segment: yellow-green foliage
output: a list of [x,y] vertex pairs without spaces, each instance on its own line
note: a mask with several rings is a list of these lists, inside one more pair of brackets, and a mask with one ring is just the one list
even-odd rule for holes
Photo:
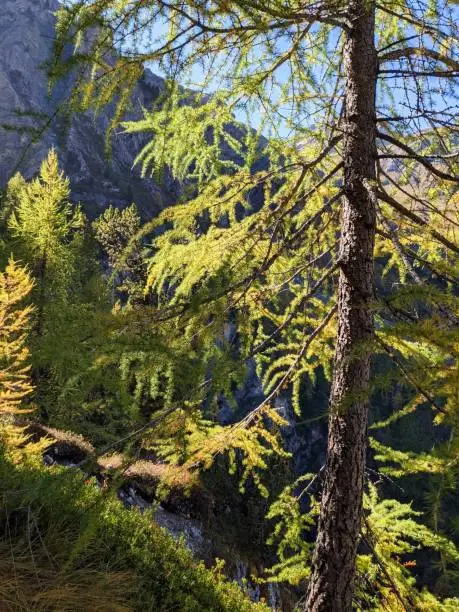
[[24,305],[24,300],[29,294],[34,286],[29,273],[11,258],[4,272],[0,272],[0,414],[16,414],[24,409],[23,403],[33,390],[30,378],[29,351],[26,344],[28,328],[33,309],[30,305]]
[[[201,194],[190,202],[165,210],[147,229],[166,224],[171,228],[155,239],[156,254],[150,260],[147,287],[154,292],[165,312],[178,313],[181,326],[185,320],[193,331],[193,337],[211,333],[216,337],[223,331],[231,313],[241,341],[241,359],[254,355],[267,394],[294,382],[294,406],[299,413],[299,385],[305,374],[314,380],[316,368],[321,364],[329,374],[335,327],[333,321],[334,298],[329,294],[336,271],[332,265],[327,265],[323,250],[329,251],[336,242],[336,219],[332,206],[324,209],[323,198],[334,199],[339,190],[335,188],[321,188],[294,212],[292,189],[296,189],[296,198],[300,198],[312,188],[314,175],[297,186],[302,173],[300,168],[285,178],[279,173],[261,172],[252,175],[244,168],[230,177],[220,177],[203,189]],[[255,214],[250,214],[250,193],[256,188],[262,188],[264,206]],[[274,186],[282,177],[285,182],[273,192]],[[203,325],[203,313],[213,320]],[[325,266],[316,263],[321,258]],[[324,173],[331,169],[325,164]]]
[[20,177],[15,177],[9,187],[16,204],[9,221],[9,226],[12,236],[19,241],[22,250],[28,262],[37,267],[43,265],[43,259],[46,266],[52,269],[54,276],[65,276],[72,265],[71,252],[68,247],[74,230],[82,227],[82,214],[78,207],[73,209],[68,201],[70,193],[69,181],[60,170],[56,152],[52,149],[41,165],[39,176],[30,182],[26,182]]
[[[362,528],[363,545],[371,548],[371,553],[359,555],[357,565],[359,579],[358,594],[373,610],[388,610],[401,611],[407,609],[445,611],[454,610],[459,604],[459,599],[447,599],[443,601],[437,598],[426,589],[420,590],[416,589],[416,580],[410,570],[417,565],[413,557],[417,550],[425,548],[439,552],[443,555],[446,563],[457,565],[459,558],[459,550],[446,538],[438,535],[416,520],[422,514],[413,510],[410,504],[404,504],[392,499],[380,499],[376,486],[370,484],[364,503],[366,514]],[[457,576],[457,572],[452,571],[453,575]]]
[[173,466],[180,468],[165,472],[163,480],[167,486],[175,479],[180,479],[180,469],[183,475],[182,479],[189,481],[189,475],[197,471],[210,469],[219,455],[227,455],[230,473],[234,474],[239,464],[242,469],[240,477],[240,491],[244,491],[247,480],[251,478],[263,496],[268,497],[268,491],[263,483],[263,472],[267,469],[269,460],[273,455],[289,457],[282,447],[278,429],[286,423],[275,411],[266,407],[253,416],[249,425],[244,422],[225,427],[204,418],[200,409],[191,409],[176,409],[159,422],[158,426],[152,426],[150,433],[144,438],[143,445],[154,449],[157,454]]
[[[314,382],[319,368],[330,380],[335,336],[336,283],[342,261],[338,247],[342,196],[343,140],[342,104],[346,76],[343,64],[345,2],[308,5],[289,2],[169,2],[112,0],[72,3],[59,12],[52,76],[55,80],[79,67],[69,109],[98,109],[116,99],[112,129],[122,118],[130,93],[146,61],[157,62],[169,78],[154,110],[146,109],[142,120],[123,124],[128,131],[153,136],[137,159],[144,174],[168,165],[177,179],[188,181],[184,194],[193,198],[168,209],[145,228],[144,235],[154,231],[146,291],[155,306],[157,336],[168,351],[128,350],[123,357],[123,376],[133,382],[137,399],[148,393],[167,410],[180,409],[167,423],[184,422],[183,427],[173,430],[181,444],[159,443],[165,456],[176,459],[187,445],[212,438],[207,426],[197,427],[191,416],[198,405],[216,405],[219,391],[228,397],[243,377],[243,367],[232,373],[230,364],[254,359],[270,406],[281,393],[291,393],[297,414],[308,408],[300,402],[302,382]],[[375,318],[376,328],[373,354],[389,366],[382,376],[375,377],[372,391],[395,390],[406,399],[399,411],[385,416],[373,427],[385,429],[429,406],[432,410],[432,423],[457,430],[458,402],[457,210],[455,130],[443,127],[451,121],[449,108],[444,116],[432,102],[430,86],[412,82],[398,97],[392,81],[381,72],[378,78],[377,182],[365,186],[377,205]],[[381,53],[397,44],[401,63],[380,56],[381,66],[428,71],[453,66],[456,44],[446,32],[456,24],[447,2],[428,1],[415,3],[392,0],[376,5],[376,41]],[[457,472],[457,442],[453,439],[441,449],[414,456],[411,451],[393,451],[376,442],[378,459],[395,463],[398,476],[424,470],[451,481]],[[270,140],[240,127],[231,114],[242,109],[259,117]],[[454,81],[440,76],[445,105],[455,96]],[[185,380],[194,380],[188,404],[176,389]],[[191,94],[187,85],[201,91],[218,88],[218,96]],[[396,177],[390,176],[385,158],[396,156]],[[239,432],[262,412],[260,407],[234,431]],[[78,45],[71,59],[63,53],[68,42]],[[215,449],[218,453],[228,432],[217,433]],[[420,102],[414,110],[412,90],[417,84]],[[151,36],[152,27],[159,23],[164,36]],[[405,123],[399,115],[416,111],[416,117]],[[426,45],[409,52],[417,36]],[[289,133],[289,140],[277,137],[280,128]],[[248,463],[257,466],[253,446]],[[394,526],[390,548],[399,537]],[[431,126],[415,138],[421,124]],[[229,321],[237,333],[225,334]],[[409,586],[402,586],[404,596],[411,597]],[[382,516],[394,507],[378,507]],[[393,520],[404,522],[398,508]],[[196,84],[195,68],[204,77]],[[419,108],[426,108],[424,118],[418,119]],[[444,162],[437,155],[449,151]],[[393,596],[388,607],[399,605]]]
[[[423,513],[414,510],[410,504],[404,504],[392,499],[381,499],[377,487],[370,482],[364,503],[364,516],[362,522],[360,550],[357,560],[356,599],[365,609],[399,611],[410,609],[417,610],[453,611],[459,603],[458,599],[441,600],[426,589],[419,590],[416,586],[416,579],[412,572],[416,565],[415,557],[418,550],[429,549],[441,554],[443,561],[449,568],[451,580],[457,579],[457,564],[459,560],[459,552],[453,543],[446,538],[437,534],[418,520]],[[278,544],[279,562],[270,569],[271,580],[284,581],[297,585],[309,577],[312,547],[307,537],[316,520],[318,513],[318,504],[313,498],[309,512],[303,513],[300,508],[301,491],[314,475],[306,475],[298,480],[294,486],[287,487],[271,507],[266,518],[277,520],[271,541]]]
[[312,557],[313,545],[310,539],[310,532],[317,520],[319,506],[315,500],[311,500],[311,508],[309,512],[303,512],[300,507],[299,496],[295,494],[295,489],[299,490],[304,483],[310,481],[313,476],[308,474],[301,477],[292,485],[287,486],[271,506],[266,518],[276,522],[268,543],[277,545],[278,562],[269,569],[270,580],[298,585],[309,577]]
[[229,128],[230,123],[234,123],[233,114],[217,94],[211,97],[183,93],[172,82],[151,111],[144,108],[144,116],[142,120],[126,122],[122,124],[128,133],[148,133],[150,138],[149,142],[136,157],[135,163],[140,165],[143,177],[151,170],[157,177],[167,165],[178,180],[190,179],[201,185],[231,170],[235,170],[239,167],[227,153],[226,160],[222,155],[222,150],[230,150],[233,156],[238,155],[242,157],[243,147],[249,145],[252,133],[241,127],[239,132],[245,137],[246,143],[231,134]]
[[457,451],[454,444],[454,448],[448,448],[449,452],[443,456],[440,449],[435,450],[431,453],[419,453],[398,451],[383,445],[373,438],[371,444],[372,449],[376,452],[375,459],[384,464],[392,463],[395,466],[384,465],[380,468],[382,473],[388,474],[394,477],[399,477],[411,474],[419,473],[432,474],[441,474],[446,475],[448,471],[454,472],[457,467],[458,456],[453,454]]

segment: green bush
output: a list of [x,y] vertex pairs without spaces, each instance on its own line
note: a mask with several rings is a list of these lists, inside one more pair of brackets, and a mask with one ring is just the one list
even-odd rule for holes
[[[3,505],[1,518],[2,540],[5,544],[3,556],[10,551],[10,570],[7,562],[0,565],[0,597],[4,601],[12,580],[7,571],[13,572],[16,592],[18,584],[36,585],[34,589],[12,597],[8,610],[150,610],[155,612],[174,610],[191,612],[267,610],[264,604],[252,604],[237,586],[228,582],[222,575],[220,567],[210,570],[195,561],[183,542],[178,543],[154,522],[152,514],[125,509],[112,491],[100,489],[77,470],[61,468],[42,468],[36,460],[13,461],[6,451],[0,457],[0,493]],[[99,595],[91,604],[87,601],[91,589]],[[40,572],[33,571],[34,563],[40,567]],[[107,589],[101,602],[101,588]],[[64,604],[71,591],[70,603]],[[45,573],[46,563],[50,570]],[[21,563],[14,562],[20,557]]]

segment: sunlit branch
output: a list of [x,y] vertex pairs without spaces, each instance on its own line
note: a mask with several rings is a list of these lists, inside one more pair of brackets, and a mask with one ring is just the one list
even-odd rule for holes
[[311,297],[313,297],[324,284],[337,270],[338,266],[335,264],[326,270],[326,271],[312,288],[300,301],[281,325],[277,327],[275,331],[270,334],[270,336],[265,339],[251,351],[250,356],[253,356],[258,353],[273,339],[289,325],[293,319],[298,309],[304,306]]
[[247,427],[261,410],[269,405],[273,399],[277,396],[285,385],[289,382],[299,363],[309,348],[312,342],[317,338],[330,322],[337,311],[337,305],[334,305],[319,325],[306,339],[297,354],[295,359],[283,377],[272,392],[264,399],[262,403],[253,410],[234,427]]
[[453,75],[459,71],[459,62],[434,50],[424,47],[406,47],[408,48],[397,49],[383,54],[379,56],[379,62],[393,61],[398,59],[412,57],[427,57],[443,63],[448,66],[454,71]]
[[[443,272],[438,271],[431,262],[421,257],[414,251],[408,247],[403,245],[400,245],[402,251],[411,259],[423,265],[429,269],[433,274],[447,282],[455,285],[459,287],[459,281],[456,279]],[[392,242],[392,237],[388,233],[381,229],[377,227],[376,233],[383,238],[387,240]]]
[[403,251],[402,247],[398,238],[397,231],[392,229],[383,214],[379,214],[381,221],[390,237],[393,244],[401,260],[405,266],[408,272],[414,281],[419,284],[423,282],[406,255]]
[[420,198],[404,189],[402,186],[395,182],[393,178],[381,168],[379,168],[379,172],[396,188],[404,195],[415,202],[427,208],[447,221],[447,222],[459,227],[459,223],[452,219],[439,209],[426,200]]
[[401,361],[390,347],[376,334],[376,340],[397,366],[405,378],[432,406],[435,410],[444,414],[447,413],[434,399],[429,392],[422,388],[419,384],[407,370]]
[[449,71],[434,70],[428,71],[404,69],[383,69],[379,71],[379,74],[387,75],[389,76],[385,78],[395,78],[399,76],[412,77],[427,77],[446,78],[450,79],[459,77],[459,70]]
[[428,230],[434,238],[449,249],[459,254],[459,247],[434,229],[430,225],[427,221],[398,202],[384,191],[380,189],[371,188],[367,184],[367,188],[372,191],[375,197],[387,203],[405,217],[411,220],[418,225],[429,228]]
[[[416,151],[404,143],[393,137],[388,134],[378,131],[377,135],[380,139],[390,143],[400,149],[411,158],[417,161],[433,174],[447,181],[459,183],[459,178],[444,172],[438,169],[430,163],[426,157],[418,154]],[[397,154],[390,155],[397,158]],[[383,153],[380,157],[384,157]]]
[[392,10],[388,7],[381,4],[377,3],[376,8],[387,14],[388,14],[409,24],[420,28],[422,30],[435,36],[440,36],[446,39],[450,38],[447,32],[442,31],[439,27],[430,25],[428,22],[417,19],[410,15],[402,14],[396,12]]

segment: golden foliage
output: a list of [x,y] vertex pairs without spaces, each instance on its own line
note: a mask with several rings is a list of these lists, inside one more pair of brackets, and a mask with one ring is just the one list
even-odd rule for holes
[[24,412],[24,408],[21,408],[22,401],[30,395],[33,390],[29,375],[30,367],[27,362],[29,357],[29,351],[26,344],[28,327],[33,308],[29,306],[21,307],[21,303],[28,295],[33,287],[33,283],[28,272],[17,264],[14,260],[10,259],[5,271],[0,273],[0,414]]

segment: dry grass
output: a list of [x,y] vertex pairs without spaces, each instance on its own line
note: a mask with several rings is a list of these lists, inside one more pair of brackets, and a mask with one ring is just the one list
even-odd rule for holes
[[156,462],[149,460],[138,460],[133,462],[126,456],[120,453],[116,453],[99,457],[97,463],[101,469],[108,472],[113,471],[119,471],[122,479],[130,482],[134,482],[141,487],[142,485],[150,489],[155,488],[160,484],[164,484],[170,488],[185,489],[195,486],[198,482],[196,476],[189,471],[182,467]]
[[140,460],[129,465],[123,473],[124,477],[141,485],[156,486],[161,483],[173,489],[188,489],[192,488],[198,484],[197,477],[189,471],[181,467],[144,460]]
[[50,612],[126,612],[131,609],[128,604],[134,579],[129,573],[105,570],[87,563],[82,568],[69,563],[69,549],[68,545],[71,535],[67,533],[41,533],[38,529],[32,513],[29,509],[24,511],[27,515],[21,517],[21,528],[17,529],[14,525],[17,519],[14,515],[6,517],[6,529],[0,545],[0,612]]
[[87,457],[95,454],[95,450],[93,446],[80,435],[70,432],[57,429],[36,423],[26,423],[25,433],[31,437],[31,439],[36,441],[46,437],[50,438],[52,441],[50,448],[55,456],[70,459],[75,462],[79,462]]
[[115,453],[110,455],[105,455],[98,458],[97,463],[99,467],[103,470],[118,470],[122,468],[127,462],[127,458],[123,454],[119,453]]

